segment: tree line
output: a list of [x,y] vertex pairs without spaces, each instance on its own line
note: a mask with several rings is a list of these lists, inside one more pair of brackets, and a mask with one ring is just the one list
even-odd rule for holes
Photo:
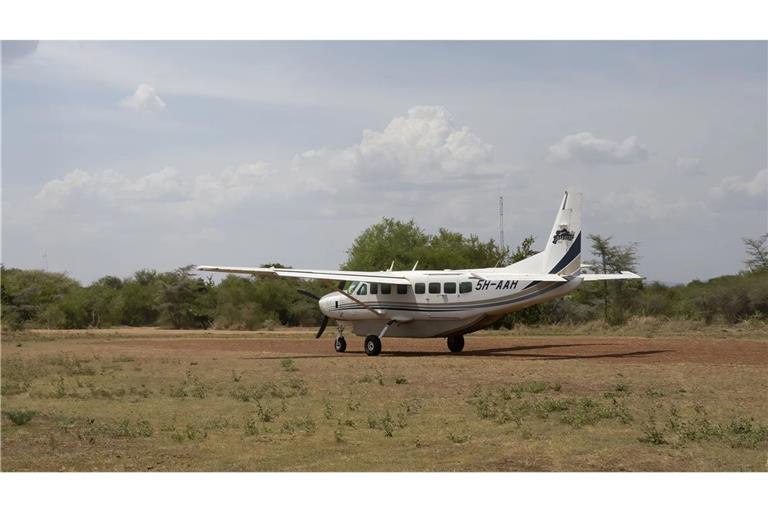
[[[144,268],[127,278],[104,276],[87,287],[63,273],[1,267],[0,272],[2,295],[1,321],[3,329],[44,328],[70,329],[121,326],[162,326],[179,329],[202,329],[206,328],[248,330],[287,326],[315,326],[323,319],[316,303],[297,292],[298,287],[320,296],[335,289],[336,283],[263,277],[244,277],[229,275],[218,283],[196,274],[191,265],[167,273]],[[567,297],[509,314],[497,323],[497,327],[511,327],[519,323],[528,325],[584,322],[600,319],[612,324],[620,324],[635,316],[694,319],[703,321],[732,323],[751,318],[768,319],[768,238],[767,234],[755,239],[744,239],[746,250],[745,271],[735,275],[671,286],[656,282],[620,281],[586,283]],[[359,270],[412,269],[453,269],[504,266],[534,254],[534,237],[528,236],[515,248],[500,248],[493,239],[483,243],[475,234],[469,236],[443,229],[429,235],[414,222],[385,218],[361,233],[348,250],[342,269]],[[590,234],[588,252],[582,255],[595,272],[610,273],[622,270],[637,271],[638,245],[618,245],[609,237]],[[277,263],[267,263],[262,266],[282,266]]]

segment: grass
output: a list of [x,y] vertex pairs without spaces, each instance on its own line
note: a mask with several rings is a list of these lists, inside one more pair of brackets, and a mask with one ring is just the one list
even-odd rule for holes
[[[537,359],[529,357],[488,355],[368,358],[355,353],[338,356],[331,349],[316,356],[260,351],[259,340],[312,336],[276,330],[272,335],[215,333],[205,350],[178,348],[168,341],[189,339],[173,333],[125,330],[19,336],[2,342],[2,471],[114,471],[159,470],[254,471],[381,470],[552,471],[617,470],[662,471],[764,471],[768,439],[767,374],[764,365],[707,364],[682,362],[645,364],[642,359]],[[546,341],[533,352],[547,354]],[[190,339],[205,339],[203,333],[189,333]]]

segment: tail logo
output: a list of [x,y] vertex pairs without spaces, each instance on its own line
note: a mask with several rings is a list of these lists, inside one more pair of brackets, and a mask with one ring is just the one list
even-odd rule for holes
[[553,245],[562,240],[568,241],[572,241],[574,238],[574,233],[564,228],[557,231],[554,236],[552,241]]

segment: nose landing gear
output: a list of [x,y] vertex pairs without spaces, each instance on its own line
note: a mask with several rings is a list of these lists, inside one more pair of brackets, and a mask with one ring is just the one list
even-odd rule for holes
[[346,341],[344,337],[342,336],[338,336],[335,341],[335,346],[334,344],[335,351],[341,353],[345,352],[346,348]]

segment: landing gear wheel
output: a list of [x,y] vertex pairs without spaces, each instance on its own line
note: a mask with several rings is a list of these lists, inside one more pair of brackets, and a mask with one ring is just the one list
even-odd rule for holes
[[365,352],[369,356],[376,356],[380,354],[382,347],[381,341],[379,337],[375,335],[370,335],[365,338],[364,347]]
[[345,337],[341,336],[336,338],[335,343],[335,351],[341,353],[345,352],[346,348],[346,342]]
[[453,335],[447,337],[447,344],[450,351],[455,353],[463,351],[464,346],[464,339],[463,335]]

